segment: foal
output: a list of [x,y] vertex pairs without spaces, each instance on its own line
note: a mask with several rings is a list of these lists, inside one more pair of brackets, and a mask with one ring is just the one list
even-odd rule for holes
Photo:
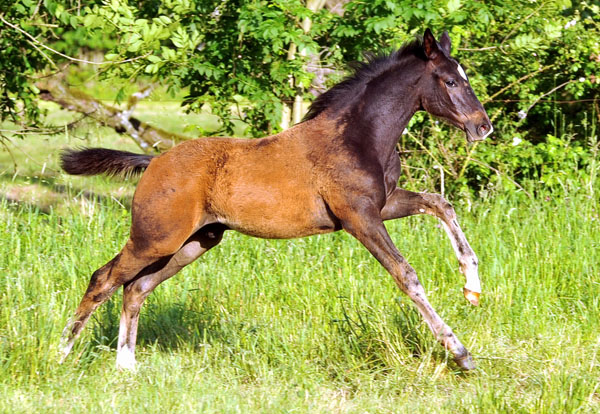
[[142,155],[104,149],[67,150],[62,155],[62,167],[70,174],[127,173],[145,171],[139,182],[132,203],[132,223],[130,237],[121,251],[109,262],[94,272],[74,317],[65,328],[62,351],[65,358],[93,311],[122,286],[124,296],[117,351],[117,367],[132,369],[135,365],[134,353],[140,307],[153,289],[220,242],[224,232],[229,229],[260,238],[296,238],[343,229],[358,239],[389,272],[401,290],[412,299],[436,338],[453,356],[457,364],[467,371],[476,367],[469,353],[429,303],[415,272],[399,252],[384,227],[383,221],[418,214],[430,214],[440,219],[450,239],[466,281],[463,294],[472,303],[477,305],[480,291],[476,257],[459,226],[452,206],[438,194],[416,193],[397,188],[401,163],[395,149],[398,138],[416,111],[424,110],[464,130],[469,141],[482,140],[493,131],[488,116],[476,97],[462,68],[450,55],[451,44],[446,32],[438,43],[430,31],[426,30],[422,41],[414,41],[388,56],[371,59],[351,76],[316,99],[303,122],[277,135],[255,140],[205,138],[185,142],[158,156]]

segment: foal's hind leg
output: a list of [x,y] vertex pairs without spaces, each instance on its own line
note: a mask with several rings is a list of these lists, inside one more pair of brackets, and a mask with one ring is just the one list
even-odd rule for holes
[[224,229],[221,225],[210,225],[200,230],[189,239],[180,250],[169,258],[165,258],[166,262],[162,260],[146,269],[133,280],[124,285],[123,298],[123,306],[120,324],[116,363],[118,368],[131,369],[135,368],[135,349],[140,308],[147,296],[161,283],[175,274],[185,266],[191,263],[221,241]]
[[438,194],[426,193],[418,193],[396,188],[387,201],[381,213],[382,219],[387,220],[419,214],[430,214],[440,219],[449,238],[459,262],[461,272],[466,276],[466,282],[463,291],[465,297],[472,305],[478,305],[481,288],[478,273],[478,260],[458,223],[456,214],[451,204]]
[[99,306],[110,298],[117,288],[133,278],[145,267],[153,262],[157,258],[153,257],[148,257],[135,251],[135,247],[130,239],[119,253],[113,259],[93,273],[87,289],[76,311],[73,319],[68,323],[63,332],[63,336],[61,346],[62,360],[64,360],[71,350],[75,340],[79,335],[92,314]]

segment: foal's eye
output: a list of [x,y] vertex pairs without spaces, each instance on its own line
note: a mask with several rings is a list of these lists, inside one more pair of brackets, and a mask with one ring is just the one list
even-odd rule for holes
[[450,80],[445,82],[448,87],[456,87],[457,85],[455,81],[454,80]]

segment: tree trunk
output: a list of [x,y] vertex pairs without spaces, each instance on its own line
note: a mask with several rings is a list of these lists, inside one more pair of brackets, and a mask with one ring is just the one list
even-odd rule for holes
[[[294,78],[290,76],[290,86],[297,88],[293,104],[284,103],[281,125],[282,129],[286,129],[292,125],[301,122],[304,112],[303,104],[304,102],[304,91],[309,85],[303,85],[300,83],[296,83]],[[327,0],[307,0],[306,7],[313,12],[320,10],[325,6]],[[312,25],[312,20],[306,16],[302,23],[302,28],[305,33],[309,33]],[[291,43],[288,52],[288,61],[296,58],[297,44]],[[303,49],[300,53],[301,57],[306,57],[306,53]]]

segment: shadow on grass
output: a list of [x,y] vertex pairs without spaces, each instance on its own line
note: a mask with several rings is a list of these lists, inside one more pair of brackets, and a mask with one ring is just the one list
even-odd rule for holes
[[[17,208],[22,207],[26,207],[35,208],[41,212],[47,214],[51,211],[51,208],[66,202],[70,199],[80,197],[88,201],[104,204],[116,202],[123,206],[129,210],[131,207],[132,195],[103,195],[92,191],[77,187],[65,185],[57,182],[57,178],[52,175],[47,175],[31,177],[15,177],[9,173],[0,174],[0,182],[13,183],[17,185],[13,189],[14,194],[0,194],[0,199],[6,200],[8,204]],[[25,201],[22,193],[27,193],[33,201]],[[20,188],[23,191],[15,191]]]
[[[337,335],[330,343],[339,349],[328,349],[334,359],[344,356],[363,369],[384,374],[396,366],[398,355],[406,363],[407,359],[401,355],[414,358],[414,364],[419,365],[429,354],[435,364],[447,361],[451,370],[459,372],[455,364],[450,362],[451,358],[435,340],[417,310],[409,304],[402,304],[393,311],[391,323],[383,324],[374,309],[362,309],[344,310],[344,318],[331,320],[336,327]],[[189,303],[148,303],[142,309],[139,326],[137,343],[139,347],[153,346],[162,351],[193,350],[201,350],[207,345],[224,345],[235,354],[245,351],[244,345],[250,337],[261,334],[251,319],[246,321],[233,318],[223,313],[218,302],[207,298],[201,298],[193,306],[198,308],[192,310]],[[121,301],[114,298],[95,313],[91,343],[116,349],[121,309]],[[338,368],[329,361],[323,369],[329,371],[331,376],[341,380],[348,375],[347,365]],[[329,359],[329,355],[323,355],[323,360]]]
[[344,305],[344,298],[340,298],[342,306],[342,318],[332,320],[341,337],[345,339],[347,345],[353,350],[356,355],[363,355],[371,359],[374,365],[382,364],[387,365],[384,355],[389,354],[390,348],[394,346],[388,340],[394,338],[403,344],[413,357],[418,358],[429,351],[431,339],[426,334],[423,329],[423,322],[418,312],[413,306],[402,304],[396,308],[392,316],[392,324],[381,324],[380,311],[368,307],[351,309]]
[[[204,299],[199,310],[190,309],[188,305],[180,303],[160,304],[148,303],[143,306],[140,317],[137,340],[137,345],[141,347],[151,345],[165,351],[183,349],[199,349],[207,344],[220,343],[231,345],[238,342],[239,337],[248,333],[248,328],[241,324],[226,318],[217,308],[216,303]],[[99,309],[92,317],[94,322],[89,325],[93,330],[91,343],[116,349],[121,309],[121,301],[113,298]],[[121,295],[119,290],[115,295]]]
[[343,318],[332,320],[344,345],[350,349],[353,356],[362,361],[366,367],[376,371],[384,372],[395,364],[394,360],[403,359],[402,355],[412,357],[418,365],[428,354],[436,364],[444,362],[449,362],[449,368],[457,372],[461,372],[457,365],[452,360],[452,356],[438,344],[415,306],[411,303],[405,303],[403,299],[398,299],[398,306],[386,311],[391,313],[391,321],[383,322],[379,310],[368,307],[349,309],[341,299]]
[[[314,344],[314,352],[320,355],[315,361],[333,378],[344,382],[353,369],[348,369],[350,363],[354,367],[385,375],[400,366],[420,366],[426,359],[436,366],[447,361],[450,370],[460,372],[447,353],[436,341],[415,307],[407,301],[399,303],[386,311],[391,315],[386,319],[382,319],[380,310],[367,306],[351,307],[345,298],[339,298],[342,307],[341,318],[331,320],[334,329],[327,345]],[[233,354],[243,354],[249,343],[264,341],[259,336],[264,334],[253,317],[235,316],[224,310],[219,300],[209,297],[195,297],[192,302],[186,299],[173,302],[160,296],[156,298],[150,298],[141,311],[137,343],[139,347],[151,347],[168,353],[179,350],[199,351],[210,345],[229,348]],[[116,349],[121,309],[120,291],[97,312],[91,325],[92,333],[91,343]],[[258,346],[258,352],[269,352],[264,348]],[[348,363],[336,364],[336,360],[344,360]]]
[[49,207],[46,206],[20,200],[10,195],[0,194],[0,204],[4,205],[11,210],[15,212],[20,211],[28,210],[33,211],[40,214],[48,215],[51,211]]

